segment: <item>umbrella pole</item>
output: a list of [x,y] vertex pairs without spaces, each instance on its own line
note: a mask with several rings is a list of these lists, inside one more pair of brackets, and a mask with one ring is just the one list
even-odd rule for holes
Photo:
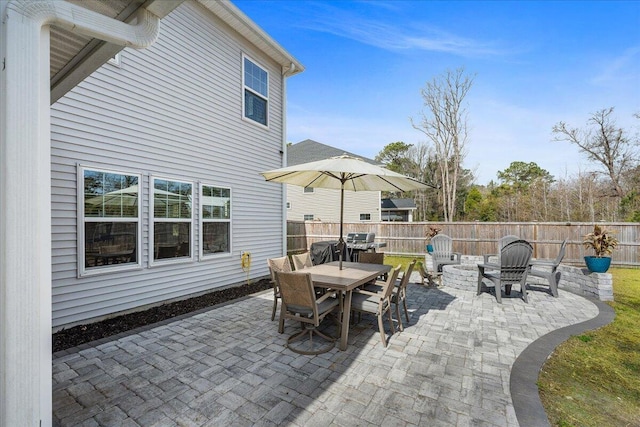
[[340,214],[340,233],[338,245],[339,255],[339,269],[342,270],[343,254],[344,249],[343,230],[343,221],[344,199],[344,181],[342,181],[341,190]]

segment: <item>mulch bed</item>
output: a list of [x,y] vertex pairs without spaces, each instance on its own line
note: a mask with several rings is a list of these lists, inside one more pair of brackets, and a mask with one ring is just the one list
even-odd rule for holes
[[98,322],[77,326],[57,332],[53,334],[53,352],[64,350],[86,343],[114,335],[144,326],[226,302],[271,288],[271,282],[267,279],[262,279],[257,281],[212,292],[199,296],[158,306],[142,311],[118,316]]

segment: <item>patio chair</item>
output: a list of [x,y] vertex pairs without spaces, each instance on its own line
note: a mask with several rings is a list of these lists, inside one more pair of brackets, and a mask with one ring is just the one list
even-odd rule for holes
[[433,265],[433,273],[437,275],[441,275],[443,266],[446,265],[453,265],[461,263],[461,254],[453,251],[453,240],[450,236],[442,234],[438,234],[431,239],[431,244],[433,247],[433,251],[431,254]]
[[505,285],[505,294],[509,295],[511,290],[511,285],[515,283],[520,283],[523,300],[528,303],[526,287],[526,281],[529,268],[529,264],[533,250],[531,244],[524,240],[517,240],[508,244],[501,250],[500,257],[500,264],[478,264],[478,272],[477,295],[481,295],[484,278],[489,279],[493,284],[497,301],[501,303],[502,286]]
[[274,301],[271,320],[274,321],[277,308],[277,303],[279,298],[281,298],[281,294],[279,289],[277,283],[275,275],[276,272],[291,272],[292,270],[290,262],[288,256],[283,257],[275,258],[268,259],[268,265],[271,277],[271,281],[273,286],[274,294]]
[[[384,264],[384,252],[361,252],[358,257],[358,262],[364,263],[377,264]],[[378,279],[385,280],[388,278],[388,274],[386,273],[378,277],[380,278]],[[375,283],[375,280],[370,283]]]
[[[395,306],[395,311],[400,331],[404,331],[404,328],[399,309],[401,302],[403,306],[407,323],[409,325],[409,317],[406,299],[406,289],[411,275],[416,264],[417,260],[415,258],[408,266],[402,277],[395,282],[393,292],[391,297],[391,301]],[[382,282],[376,282],[376,284],[372,284],[365,286],[365,290],[373,292],[378,292],[383,289],[384,283]]]
[[306,253],[292,255],[291,257],[295,271],[314,266],[313,265],[312,260],[309,252],[304,252]]
[[[275,272],[276,280],[281,293],[282,303],[278,333],[284,333],[284,319],[292,319],[302,323],[302,330],[290,336],[287,340],[287,348],[299,354],[314,355],[327,352],[333,348],[336,339],[318,330],[321,322],[327,315],[336,309],[342,310],[342,298],[338,292],[328,292],[317,298],[310,273],[298,272]],[[297,345],[293,345],[293,343],[303,340],[305,337],[309,339]]]
[[402,265],[399,265],[392,270],[382,288],[379,292],[373,292],[362,289],[355,289],[352,294],[351,306],[351,310],[360,313],[368,313],[377,315],[379,330],[383,346],[387,346],[386,334],[384,328],[383,316],[387,312],[392,335],[395,331],[391,314],[391,298],[398,275]]
[[504,236],[498,240],[498,252],[494,254],[489,254],[483,255],[484,261],[485,264],[490,262],[490,257],[494,257],[498,258],[497,263],[499,263],[500,262],[499,257],[502,250],[506,245],[512,242],[521,239],[517,236],[513,235],[507,235],[505,236]]
[[365,263],[379,264],[383,264],[384,262],[384,252],[361,252],[358,258],[358,262]]
[[532,276],[541,277],[547,279],[549,284],[550,290],[553,297],[558,297],[558,291],[557,289],[561,273],[557,269],[565,255],[566,245],[569,239],[565,239],[562,243],[556,259],[538,259],[530,261],[530,269],[528,274]]

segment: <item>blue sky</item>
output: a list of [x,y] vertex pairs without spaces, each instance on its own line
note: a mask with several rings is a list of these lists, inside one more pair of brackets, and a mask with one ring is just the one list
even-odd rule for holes
[[558,179],[595,168],[569,143],[552,142],[552,126],[560,121],[584,127],[590,114],[603,108],[614,107],[618,124],[636,132],[640,131],[640,121],[631,115],[640,112],[640,1],[458,1],[250,1],[233,2],[307,68],[304,72],[288,79],[287,140],[293,143],[310,138],[372,159],[390,142],[402,141],[411,145],[426,141],[424,135],[411,127],[410,118],[418,118],[422,109],[421,89],[436,76],[461,67],[476,78],[466,102],[470,134],[464,166],[474,171],[477,184],[486,184],[513,161],[535,162]]

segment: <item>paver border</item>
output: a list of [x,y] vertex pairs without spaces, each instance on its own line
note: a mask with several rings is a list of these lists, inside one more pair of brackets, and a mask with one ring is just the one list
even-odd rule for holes
[[[552,331],[534,341],[518,356],[512,367],[510,377],[510,386],[512,401],[518,422],[521,426],[534,427],[550,426],[548,418],[540,399],[537,384],[538,376],[545,362],[558,345],[575,335],[581,334],[585,331],[597,329],[612,322],[616,316],[613,308],[604,302],[594,298],[579,295],[595,304],[599,311],[598,315],[589,320]],[[566,292],[573,292],[565,289]]]

